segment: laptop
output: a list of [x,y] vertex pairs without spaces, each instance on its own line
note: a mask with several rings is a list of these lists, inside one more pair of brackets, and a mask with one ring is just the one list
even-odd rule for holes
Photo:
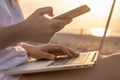
[[62,70],[75,69],[79,69],[93,67],[96,63],[97,60],[99,56],[100,55],[104,40],[105,40],[105,38],[109,25],[113,11],[115,4],[115,0],[114,0],[110,13],[106,26],[104,34],[101,40],[101,42],[99,46],[99,50],[97,51],[86,52],[80,53],[80,56],[79,57],[71,58],[60,59],[54,60],[50,60],[34,61],[25,63],[18,66],[12,69],[6,71],[4,72],[8,75],[15,75],[22,74],[37,73],[42,72],[55,71]]

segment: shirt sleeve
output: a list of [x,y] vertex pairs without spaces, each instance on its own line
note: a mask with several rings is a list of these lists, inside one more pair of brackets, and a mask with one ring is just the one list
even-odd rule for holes
[[14,47],[9,47],[5,49],[1,50],[0,51],[0,80],[19,80],[20,76],[21,75],[17,76],[11,76],[4,74],[4,71],[15,67],[23,63],[27,62],[27,57],[28,59],[27,52],[24,48],[23,48],[20,46],[12,46]]

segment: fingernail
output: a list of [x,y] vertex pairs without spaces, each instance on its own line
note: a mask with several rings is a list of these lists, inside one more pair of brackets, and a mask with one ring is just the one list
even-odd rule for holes
[[51,58],[54,59],[55,59],[55,55],[52,55]]
[[79,53],[75,53],[75,57],[78,57],[79,55]]

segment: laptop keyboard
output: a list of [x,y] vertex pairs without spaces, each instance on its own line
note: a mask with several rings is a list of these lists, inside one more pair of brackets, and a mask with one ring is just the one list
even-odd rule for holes
[[70,58],[64,59],[60,59],[56,60],[52,63],[49,65],[47,66],[55,66],[62,65],[75,64],[81,63],[85,62],[88,57],[90,54],[91,53],[81,53],[79,57]]

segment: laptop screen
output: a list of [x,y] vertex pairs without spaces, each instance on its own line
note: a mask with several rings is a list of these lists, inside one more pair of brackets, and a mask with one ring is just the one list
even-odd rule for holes
[[106,24],[104,34],[101,40],[100,46],[99,49],[99,53],[101,53],[101,50],[106,36],[109,26],[110,22],[113,12],[115,5],[116,0],[113,0],[113,4],[112,4],[109,16]]

